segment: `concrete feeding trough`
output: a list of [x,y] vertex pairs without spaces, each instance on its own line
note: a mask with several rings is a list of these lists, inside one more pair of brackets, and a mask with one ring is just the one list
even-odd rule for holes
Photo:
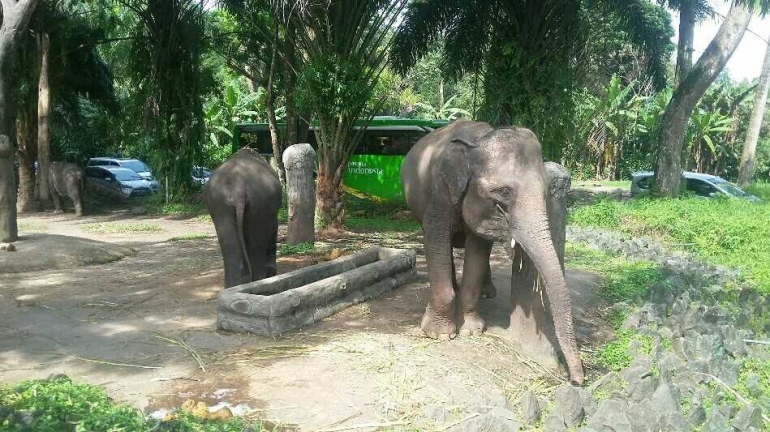
[[405,284],[415,273],[416,255],[415,251],[375,247],[356,254],[297,270],[270,278],[230,288],[220,293],[218,300],[217,325],[219,329],[255,333],[268,336],[273,336],[314,323],[355,304],[371,299]]

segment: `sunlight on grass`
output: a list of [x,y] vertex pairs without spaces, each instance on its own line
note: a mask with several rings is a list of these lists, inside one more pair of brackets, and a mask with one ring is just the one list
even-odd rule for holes
[[189,234],[185,234],[178,236],[173,237],[168,241],[173,242],[178,242],[205,239],[209,237],[207,234],[201,233],[191,233]]
[[83,230],[91,233],[104,234],[118,234],[153,233],[162,232],[163,230],[160,226],[152,224],[142,223],[90,223],[82,226]]
[[660,239],[664,242],[686,247],[699,258],[716,265],[722,265],[742,270],[744,275],[764,292],[770,293],[770,209],[770,203],[754,203],[737,199],[715,199],[681,198],[677,199],[640,199],[624,202],[601,200],[592,205],[575,208],[569,215],[569,223],[580,226],[589,226],[612,229],[638,236],[646,235]]
[[48,231],[48,225],[40,223],[28,222],[18,222],[18,230],[21,232],[44,232]]

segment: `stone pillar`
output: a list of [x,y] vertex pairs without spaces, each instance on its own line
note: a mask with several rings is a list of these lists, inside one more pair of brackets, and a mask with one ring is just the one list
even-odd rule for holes
[[282,161],[286,171],[286,188],[288,208],[288,227],[287,244],[310,243],[315,242],[315,228],[314,224],[315,210],[315,191],[313,175],[316,159],[315,151],[310,144],[296,144],[288,147],[283,153]]
[[[552,316],[543,291],[544,287],[529,256],[521,248],[519,244],[515,246],[512,270],[511,301],[512,309],[510,327],[514,340],[525,354],[544,366],[554,368],[559,366],[559,346],[555,335]],[[560,165],[552,162],[546,162],[547,188],[547,208],[552,238],[563,270],[566,238],[566,218],[567,212],[566,199],[571,186],[571,177],[569,171]]]

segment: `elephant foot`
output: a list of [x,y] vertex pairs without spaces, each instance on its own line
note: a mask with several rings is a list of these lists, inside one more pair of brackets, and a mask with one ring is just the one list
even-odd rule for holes
[[497,290],[493,283],[490,281],[485,281],[482,287],[481,294],[481,298],[489,299],[494,298],[497,296]]
[[469,313],[464,315],[463,319],[464,321],[460,331],[460,336],[476,336],[480,335],[484,332],[485,328],[485,321],[476,313]]
[[426,336],[443,341],[448,341],[456,337],[456,324],[450,319],[438,315],[428,306],[422,320],[421,327]]

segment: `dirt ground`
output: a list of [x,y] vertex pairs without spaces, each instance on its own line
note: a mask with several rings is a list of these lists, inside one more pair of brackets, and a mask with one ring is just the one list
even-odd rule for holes
[[[502,395],[515,402],[519,393],[531,388],[544,394],[562,382],[560,376],[519,355],[507,334],[510,264],[502,250],[495,250],[494,281],[501,293],[497,299],[483,300],[482,312],[491,329],[484,336],[441,343],[424,338],[418,326],[429,294],[420,234],[378,233],[353,233],[341,239],[319,242],[319,249],[346,248],[352,251],[374,244],[418,249],[418,275],[414,282],[370,302],[347,309],[325,321],[275,339],[215,331],[216,297],[224,285],[221,258],[212,222],[199,218],[134,216],[124,211],[75,219],[73,215],[41,214],[20,218],[20,229],[23,234],[43,233],[87,238],[134,248],[136,254],[111,263],[66,269],[0,274],[0,382],[9,383],[63,373],[77,380],[104,386],[112,397],[159,415],[191,398],[211,406],[228,404],[235,413],[311,431],[374,424],[396,428],[419,425],[428,428],[446,428],[457,423],[474,408]],[[588,349],[612,333],[599,317],[600,302],[594,293],[599,281],[596,275],[569,269],[568,282],[571,287],[580,344]],[[279,258],[280,273],[317,262],[320,256]],[[145,225],[145,232],[115,232],[94,229],[94,224],[132,223]],[[433,416],[437,406],[447,413]],[[171,240],[186,235],[187,241]]]

